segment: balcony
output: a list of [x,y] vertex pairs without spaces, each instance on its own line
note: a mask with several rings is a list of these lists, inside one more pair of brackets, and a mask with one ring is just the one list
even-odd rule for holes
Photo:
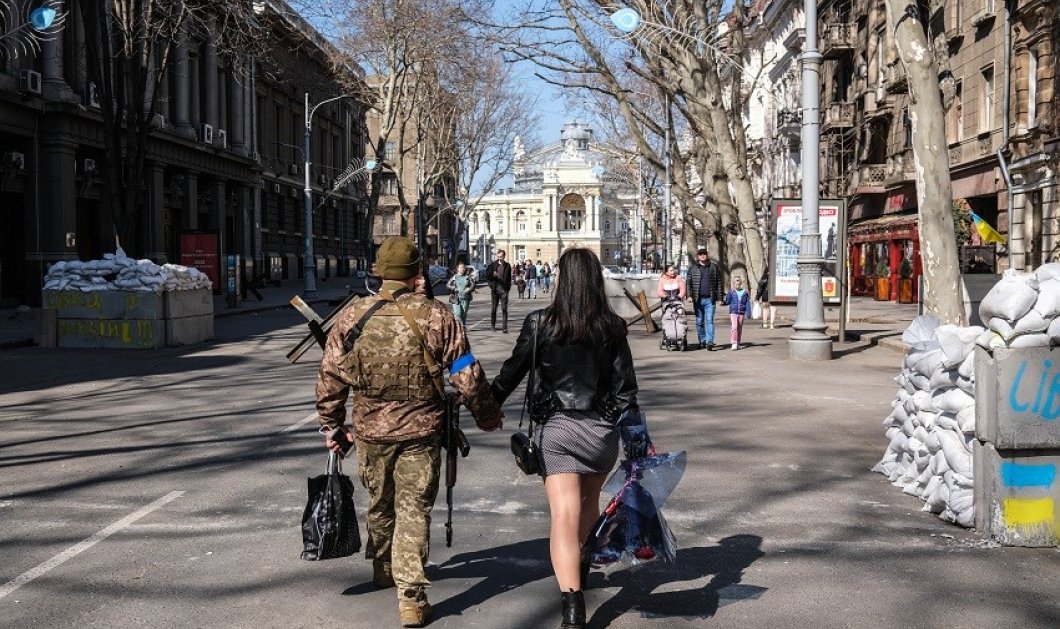
[[953,45],[964,36],[962,25],[958,23],[947,28],[944,35],[947,43]]
[[912,149],[906,149],[904,152],[893,156],[888,159],[884,176],[884,186],[887,188],[893,188],[915,179],[915,170]]
[[893,109],[892,103],[885,93],[881,86],[878,88],[874,87],[867,90],[863,95],[864,116],[868,120],[884,117],[890,115]]
[[880,193],[886,192],[884,183],[886,170],[886,164],[864,164],[855,173],[856,180],[852,186],[857,194]]
[[855,49],[856,39],[856,24],[852,23],[828,24],[823,33],[821,44],[821,52],[824,58],[834,58],[846,53],[851,53]]
[[995,11],[984,7],[971,16],[971,23],[974,27],[979,28],[986,24],[986,23],[995,19]]
[[801,111],[788,109],[782,109],[777,112],[776,126],[778,135],[784,135],[796,138],[800,138],[801,128]]
[[885,72],[886,90],[890,93],[905,93],[908,88],[907,77],[904,68],[899,61],[895,61],[887,66]]
[[822,127],[822,131],[837,130],[851,128],[854,123],[854,118],[855,112],[853,103],[845,102],[832,102],[824,112],[824,119]]

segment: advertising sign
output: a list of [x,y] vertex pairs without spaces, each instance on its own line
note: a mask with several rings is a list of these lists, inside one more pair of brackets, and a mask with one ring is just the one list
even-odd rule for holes
[[[771,236],[770,257],[771,281],[770,302],[781,303],[796,303],[798,298],[799,282],[797,263],[800,247],[803,214],[801,200],[775,200],[772,205],[773,231]],[[825,305],[838,305],[843,295],[842,285],[845,272],[844,238],[845,214],[845,203],[840,200],[821,200],[819,204],[819,227],[822,255],[825,260],[821,288]]]
[[217,231],[186,231],[181,234],[180,249],[180,263],[184,266],[194,268],[206,274],[212,284],[214,294],[220,294],[222,287],[219,282],[220,274],[219,243],[219,235]]

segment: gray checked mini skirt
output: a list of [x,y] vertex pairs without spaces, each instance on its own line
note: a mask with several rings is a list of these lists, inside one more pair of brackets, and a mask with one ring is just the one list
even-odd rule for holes
[[619,453],[620,437],[617,425],[604,419],[597,413],[565,410],[556,412],[542,425],[536,426],[535,440],[541,453],[542,475],[546,476],[559,473],[600,474],[610,472],[616,463]]

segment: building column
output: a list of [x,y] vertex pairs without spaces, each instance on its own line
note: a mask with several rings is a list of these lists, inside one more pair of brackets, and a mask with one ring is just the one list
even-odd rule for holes
[[228,130],[231,149],[239,155],[247,155],[244,124],[245,118],[245,92],[247,81],[247,76],[240,76],[238,72],[234,70],[229,73],[229,88],[231,129]]
[[[77,229],[76,210],[77,200],[75,170],[77,143],[69,140],[57,137],[46,137],[41,139],[38,166],[39,194],[40,203],[38,208],[39,232],[39,249],[29,256],[49,262],[64,259],[77,259],[76,247]],[[112,245],[104,244],[104,250],[112,251]]]
[[166,259],[163,209],[165,202],[165,165],[156,162],[151,169],[151,183],[147,199],[148,205],[144,223],[142,227],[145,257],[160,264]]
[[191,130],[188,138],[195,139],[198,134],[200,126],[204,121],[202,113],[201,100],[201,57],[197,56],[189,56],[189,88],[188,92],[189,108],[189,122],[191,126]]
[[75,61],[73,71],[74,91],[84,96],[86,91],[87,75],[87,65],[86,38],[80,2],[73,2],[71,17],[73,21],[74,33],[74,57]]
[[190,139],[195,137],[195,131],[189,116],[189,100],[192,92],[189,77],[190,73],[188,48],[186,40],[187,34],[183,30],[180,36],[180,42],[175,49],[173,69],[175,83],[173,90],[173,105],[171,112],[173,116],[176,132],[180,135]]
[[211,125],[214,129],[218,129],[218,114],[219,108],[218,91],[218,64],[215,29],[216,29],[216,20],[210,19],[207,25],[208,40],[205,46],[204,59],[204,95],[205,105],[204,110],[205,123]]
[[72,98],[72,93],[64,78],[63,49],[63,38],[61,34],[43,42],[41,46],[43,65],[43,77],[42,86],[43,94],[46,98],[56,100],[67,100]]

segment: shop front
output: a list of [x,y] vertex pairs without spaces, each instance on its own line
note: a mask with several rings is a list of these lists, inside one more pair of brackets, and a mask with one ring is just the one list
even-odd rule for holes
[[922,272],[917,214],[915,212],[889,215],[868,219],[852,225],[848,229],[848,237],[852,295],[871,296],[880,301],[897,301],[901,303],[916,303],[919,297],[918,292],[919,279]]

